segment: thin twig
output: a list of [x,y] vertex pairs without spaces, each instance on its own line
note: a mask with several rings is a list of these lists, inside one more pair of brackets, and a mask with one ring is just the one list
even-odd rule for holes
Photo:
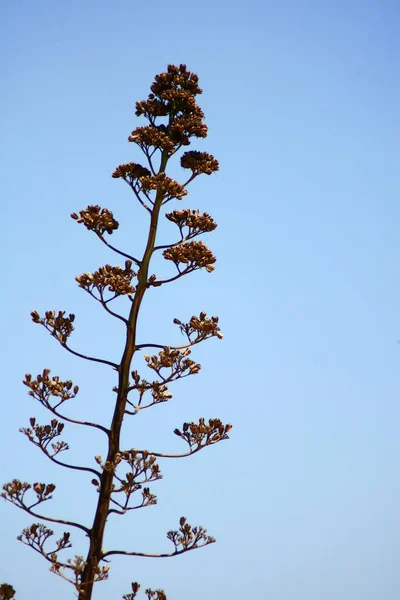
[[163,284],[172,282],[187,274],[196,270],[195,268],[191,267],[187,267],[186,269],[178,273],[178,275],[166,280],[156,280],[153,284],[149,284],[149,286],[153,286],[155,287],[163,285]]
[[68,351],[72,354],[80,358],[82,358],[89,361],[96,362],[102,364],[106,364],[113,367],[114,369],[118,370],[118,366],[117,364],[107,360],[88,356],[80,353],[74,350],[73,350],[66,345],[66,343],[61,343],[62,346]]
[[111,315],[120,320],[127,326],[128,322],[126,318],[108,308],[107,303],[109,300],[113,300],[117,296],[115,296],[107,301],[105,301],[103,295],[102,291],[99,290],[100,298],[100,302],[104,309]]
[[101,477],[101,473],[89,467],[85,467],[81,466],[73,465],[68,464],[61,461],[52,456],[45,451],[44,450],[44,454],[46,454],[50,460],[59,465],[67,468],[82,471],[89,472],[95,475],[100,478]]
[[142,206],[151,214],[152,214],[152,210],[146,205],[140,196],[138,192],[135,188],[133,184],[132,184],[128,181],[125,180],[134,193],[136,197]]
[[89,535],[90,535],[90,529],[76,522],[48,517],[39,514],[33,511],[23,503],[19,506],[26,512],[32,516],[36,517],[36,518],[55,523],[62,524],[80,529]]
[[201,548],[208,544],[203,544],[205,545],[181,549],[183,550],[176,550],[175,552],[167,554],[168,553],[155,554],[136,552],[113,550],[108,551],[102,554],[103,560],[107,556],[114,555],[135,556],[139,557],[158,558],[166,558],[176,556],[180,554]]
[[98,237],[104,244],[115,252],[124,257],[133,261],[136,265],[140,267],[141,264],[139,260],[132,256],[116,248],[107,242],[103,236],[103,235],[96,231],[97,232],[95,232]]
[[90,422],[82,421],[70,418],[60,413],[54,408],[49,405],[51,404],[43,404],[48,410],[60,418],[68,422],[75,424],[87,426],[95,428],[100,430],[104,432],[109,437],[109,429],[99,424]]

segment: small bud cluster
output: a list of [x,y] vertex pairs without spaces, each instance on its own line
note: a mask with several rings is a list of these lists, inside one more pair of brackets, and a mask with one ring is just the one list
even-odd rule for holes
[[181,164],[182,168],[188,169],[192,170],[193,174],[199,175],[203,173],[209,175],[219,170],[219,164],[217,160],[211,155],[206,152],[194,151],[188,151],[183,154],[181,158]]
[[107,287],[110,292],[114,292],[116,296],[127,295],[131,295],[135,292],[135,288],[131,284],[131,280],[137,275],[131,268],[132,264],[132,260],[126,260],[124,269],[119,266],[106,265],[94,273],[83,273],[75,278],[81,288],[90,293],[95,289],[100,293],[101,299]]
[[75,398],[79,391],[79,386],[74,386],[71,380],[61,381],[59,377],[57,376],[50,377],[50,369],[44,369],[42,374],[38,374],[36,379],[32,381],[32,374],[26,374],[23,384],[30,388],[29,395],[33,397],[46,407],[49,407],[49,401],[52,396],[59,399],[58,405],[68,400]]
[[[46,501],[52,498],[51,494],[55,489],[56,485],[52,484],[39,483],[37,482],[32,485],[26,482],[22,482],[19,480],[15,479],[10,482],[3,485],[3,492],[0,496],[8,501],[19,506],[21,508],[28,509],[38,504]],[[36,502],[35,502],[29,506],[26,505],[24,498],[26,494],[31,489],[36,492],[37,498]]]
[[97,205],[90,205],[84,210],[80,210],[79,215],[76,213],[72,213],[71,217],[79,223],[83,223],[87,229],[102,235],[106,232],[111,235],[119,227],[119,223],[114,218],[112,212],[105,208],[103,209]]
[[146,176],[141,178],[142,188],[148,191],[155,190],[163,199],[164,203],[174,198],[181,200],[184,196],[188,194],[183,185],[170,178],[164,173],[160,173],[153,176]]
[[216,542],[214,538],[207,535],[207,530],[200,526],[198,527],[193,527],[187,523],[185,517],[181,517],[179,523],[180,525],[179,530],[173,531],[169,531],[167,534],[167,538],[175,545],[175,552],[179,552],[207,545]]
[[[150,493],[149,487],[143,487],[144,484],[153,482],[162,478],[155,456],[146,451],[133,449],[118,453],[112,462],[108,461],[104,463],[98,454],[95,458],[96,462],[106,471],[113,473],[115,478],[120,483],[113,487],[112,494],[124,493],[126,497],[124,504],[114,499],[112,503],[116,505],[124,512],[147,506],[153,505],[157,503],[157,499],[155,495]],[[131,496],[138,490],[142,490],[142,502],[137,506],[129,506]],[[124,463],[130,467],[130,469],[123,478],[117,473],[118,467]],[[92,480],[93,485],[99,486],[98,480]],[[120,512],[115,509],[111,512]]]
[[[140,377],[138,371],[132,371],[131,374],[134,380],[134,385],[129,387],[129,392],[136,390],[139,396],[139,399],[136,405],[128,399],[128,404],[132,406],[135,409],[133,413],[128,411],[128,414],[137,414],[140,408],[145,408],[162,402],[166,402],[172,398],[172,393],[168,391],[168,388],[164,381],[172,381],[177,378],[179,378],[179,373],[171,373],[170,378],[164,378],[163,382],[155,381],[150,382],[145,379]],[[147,391],[151,391],[153,401],[149,404],[142,406],[142,401],[144,396]],[[117,387],[115,391],[118,391]]]
[[54,311],[47,311],[42,319],[37,311],[32,311],[31,315],[33,322],[43,325],[62,345],[65,345],[68,338],[74,329],[72,324],[75,319],[75,315],[70,313],[68,317],[64,317],[66,311],[60,311],[57,313]]
[[[60,436],[64,428],[64,424],[56,419],[52,419],[49,425],[43,426],[36,424],[36,420],[33,416],[30,420],[31,427],[27,428],[21,428],[20,432],[27,436],[30,441],[45,452],[48,456],[53,457],[62,452],[69,449],[68,443],[61,441],[52,444],[51,442],[56,438]],[[51,443],[52,453],[49,452],[48,447],[50,443]]]
[[171,369],[172,375],[182,377],[200,372],[201,366],[187,357],[192,353],[188,347],[183,350],[173,349],[164,346],[164,349],[160,351],[158,355],[145,355],[144,358],[147,363],[148,367],[155,371],[162,379],[166,379],[161,374],[161,370],[167,368]]
[[189,228],[189,232],[187,236],[189,238],[202,233],[210,232],[216,229],[217,225],[210,215],[207,213],[199,214],[198,210],[184,209],[180,211],[176,210],[165,215],[168,220],[176,224],[181,232],[182,234],[182,229],[186,227]]
[[14,588],[10,585],[6,583],[2,583],[4,584],[0,584],[0,600],[12,600],[15,596],[16,592]]
[[[157,590],[145,589],[145,593],[147,596],[147,600],[168,600],[163,590]],[[123,595],[122,600],[133,600],[137,597],[137,593],[138,593],[141,586],[137,582],[133,582],[131,585],[132,593],[127,594]]]
[[132,183],[139,178],[151,175],[151,172],[146,168],[139,164],[135,163],[128,163],[121,165],[115,169],[112,175],[113,178],[121,178],[130,183]]
[[154,126],[153,124],[148,126],[143,126],[136,128],[128,138],[128,141],[136,143],[142,150],[146,149],[150,147],[172,154],[174,151],[175,144],[166,133],[166,127],[163,125]]
[[185,271],[192,271],[197,269],[204,268],[209,272],[213,272],[216,259],[212,253],[201,240],[200,242],[193,241],[182,244],[179,244],[164,251],[163,254],[164,258],[173,262],[179,270],[179,264],[187,264]]
[[[182,333],[186,335],[189,340],[193,343],[197,343],[203,340],[214,336],[220,339],[224,338],[218,326],[219,317],[213,316],[211,319],[207,318],[205,312],[201,312],[199,317],[193,315],[188,323],[182,323],[179,319],[175,318],[173,322],[178,325]],[[196,338],[192,338],[193,334],[196,334]]]
[[232,429],[232,425],[228,424],[224,425],[219,419],[209,419],[208,424],[206,424],[204,418],[200,418],[198,424],[193,422],[189,423],[184,423],[182,430],[177,429],[173,430],[175,434],[180,437],[188,443],[191,452],[196,451],[202,447],[214,444],[223,440],[229,439],[228,432]]

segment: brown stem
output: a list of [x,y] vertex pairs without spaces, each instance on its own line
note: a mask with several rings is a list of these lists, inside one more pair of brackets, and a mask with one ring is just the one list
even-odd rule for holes
[[[118,370],[119,376],[118,391],[114,413],[110,429],[107,460],[110,464],[114,464],[115,456],[120,450],[120,435],[126,408],[132,360],[136,349],[137,320],[141,304],[148,285],[148,274],[150,261],[154,250],[160,209],[162,204],[162,195],[158,192],[152,210],[147,243],[138,275],[138,283],[135,295],[133,300],[127,325],[127,333],[124,351]],[[81,587],[78,600],[91,600],[97,567],[104,556],[102,547],[106,523],[109,512],[114,475],[112,471],[104,470],[101,478],[98,502],[92,528],[89,535],[90,543],[85,566],[81,579]],[[160,167],[160,172],[164,172],[168,161],[168,156],[164,151]]]

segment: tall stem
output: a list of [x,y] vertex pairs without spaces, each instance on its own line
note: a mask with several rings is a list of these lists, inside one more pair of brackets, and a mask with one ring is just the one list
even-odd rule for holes
[[[107,460],[110,464],[113,464],[117,453],[120,452],[120,435],[126,407],[132,361],[136,350],[136,342],[137,324],[140,307],[147,287],[149,267],[155,245],[159,216],[163,198],[161,193],[157,193],[152,211],[147,242],[138,277],[138,282],[127,325],[127,331],[125,347],[118,370],[119,376],[118,391],[109,437]],[[103,470],[101,478],[98,502],[92,527],[90,531],[90,543],[85,567],[82,576],[78,600],[91,600],[96,572],[99,564],[103,557],[103,542],[105,529],[108,516],[113,482],[113,471]],[[159,173],[164,172],[168,161],[168,154],[163,152]]]

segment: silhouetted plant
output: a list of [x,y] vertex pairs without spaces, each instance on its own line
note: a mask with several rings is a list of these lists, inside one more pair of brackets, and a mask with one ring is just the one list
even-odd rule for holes
[[[173,432],[187,444],[187,450],[180,454],[157,453],[135,448],[125,449],[120,448],[121,431],[125,417],[137,415],[142,410],[170,400],[172,396],[168,386],[179,379],[197,374],[202,367],[191,358],[191,347],[213,337],[222,338],[217,317],[208,318],[204,311],[184,322],[175,317],[174,322],[185,337],[185,343],[177,347],[154,343],[138,343],[137,326],[142,301],[147,290],[176,280],[198,269],[213,272],[216,259],[204,243],[193,239],[201,234],[213,231],[217,225],[209,214],[190,209],[174,210],[164,216],[178,227],[179,239],[167,245],[156,245],[159,220],[163,208],[173,200],[180,200],[187,195],[187,185],[201,174],[209,175],[218,170],[218,161],[207,152],[187,151],[180,158],[180,166],[190,173],[183,184],[166,175],[167,164],[181,148],[189,145],[192,138],[206,138],[208,128],[203,122],[204,115],[194,99],[201,93],[197,75],[188,71],[185,65],[169,65],[166,72],[156,76],[147,100],[136,102],[136,116],[146,118],[149,124],[136,128],[127,139],[139,147],[145,157],[146,167],[136,163],[123,164],[114,170],[113,177],[125,181],[149,216],[149,230],[142,258],[137,258],[111,245],[105,236],[113,234],[120,226],[110,210],[93,204],[70,216],[94,233],[107,247],[125,258],[124,267],[105,265],[93,273],[84,273],[75,278],[77,283],[111,315],[124,323],[126,340],[120,363],[82,354],[70,346],[70,338],[74,330],[75,315],[49,309],[42,317],[36,310],[30,313],[34,322],[43,326],[67,351],[80,358],[112,367],[117,374],[115,409],[110,426],[70,418],[63,414],[63,405],[78,394],[79,388],[69,380],[63,381],[46,369],[35,377],[27,373],[24,381],[30,395],[53,415],[48,424],[38,424],[33,416],[21,432],[53,462],[66,468],[87,472],[99,494],[92,526],[37,513],[37,507],[51,499],[56,487],[53,483],[35,482],[31,484],[16,479],[4,485],[2,497],[37,519],[82,530],[90,540],[86,558],[80,555],[64,558],[72,543],[70,532],[64,532],[54,541],[54,532],[41,522],[35,522],[23,530],[18,539],[44,557],[50,564],[50,570],[73,584],[80,600],[91,600],[94,583],[107,579],[110,567],[106,559],[113,555],[160,557],[174,556],[215,542],[202,526],[192,527],[183,516],[179,519],[179,528],[166,533],[174,549],[169,553],[151,554],[121,549],[103,551],[103,539],[108,516],[113,513],[124,515],[131,511],[156,504],[157,500],[147,485],[162,478],[157,460],[188,456],[227,438],[231,427],[214,418],[185,424]],[[104,433],[108,444],[106,458],[96,455],[94,467],[69,464],[59,458],[70,447],[61,438],[65,422],[95,428]],[[151,258],[158,252],[175,265],[177,274],[164,279],[149,273]],[[154,378],[147,380],[136,370],[131,370],[134,353],[147,349],[156,354],[144,354],[144,362]],[[124,295],[131,306],[125,317],[110,308],[112,301]],[[11,585],[1,584],[0,599],[7,600],[14,597],[15,592]],[[148,600],[166,600],[165,593],[161,590],[145,589]],[[141,585],[134,581],[130,592],[122,597],[126,600],[135,599]]]

